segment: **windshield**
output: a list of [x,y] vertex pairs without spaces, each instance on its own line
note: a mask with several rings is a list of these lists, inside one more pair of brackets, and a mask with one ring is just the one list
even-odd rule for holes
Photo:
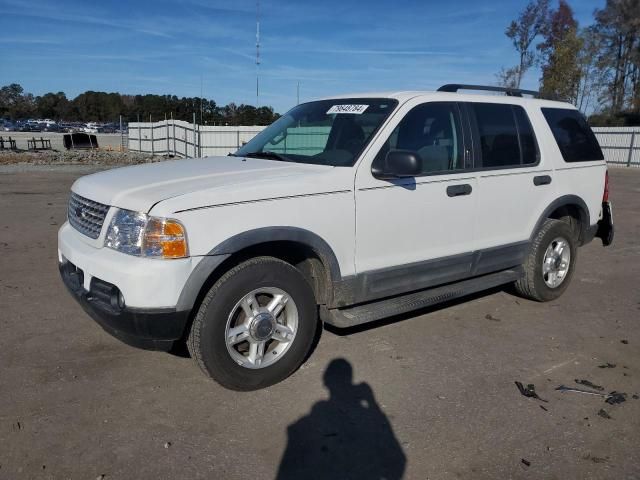
[[356,98],[315,101],[296,106],[264,130],[236,152],[235,156],[252,157],[331,166],[353,166],[361,152],[397,104],[397,100],[387,99],[379,99]]

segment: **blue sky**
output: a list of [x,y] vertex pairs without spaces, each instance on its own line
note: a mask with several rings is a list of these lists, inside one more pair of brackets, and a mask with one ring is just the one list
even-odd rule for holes
[[[230,102],[255,104],[255,0],[188,0],[183,2],[159,0],[95,1],[87,0],[0,0],[0,86],[15,82],[36,95],[51,91],[64,91],[70,98],[86,90],[199,96],[202,84],[204,96],[222,104]],[[493,84],[499,67],[516,64],[516,53],[503,31],[527,1],[376,1],[358,2],[351,0],[261,0],[261,105],[272,105],[281,113],[296,103],[296,83],[300,81],[300,101],[346,92],[409,89],[433,89],[444,83],[459,82]],[[603,6],[605,0],[569,0],[581,27],[592,23],[592,11]],[[537,87],[538,71],[529,72],[522,87]]]

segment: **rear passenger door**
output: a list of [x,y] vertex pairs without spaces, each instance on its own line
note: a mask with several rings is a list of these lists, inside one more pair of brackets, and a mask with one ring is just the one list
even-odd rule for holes
[[556,198],[551,162],[542,155],[531,120],[523,107],[515,104],[497,103],[474,103],[465,103],[473,134],[474,166],[477,173],[477,207],[475,219],[476,246],[480,250],[500,247],[493,255],[484,255],[492,260],[484,266],[480,259],[478,273],[507,266],[518,264],[526,251],[526,244],[540,213]]

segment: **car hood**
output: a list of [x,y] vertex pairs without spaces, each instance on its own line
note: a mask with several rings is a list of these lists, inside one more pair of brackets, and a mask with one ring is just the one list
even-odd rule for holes
[[135,211],[149,212],[154,208],[154,214],[164,214],[208,206],[304,194],[322,193],[339,189],[349,189],[349,182],[344,172],[351,169],[228,156],[175,160],[118,168],[82,177],[73,184],[72,191],[86,198],[105,204]]

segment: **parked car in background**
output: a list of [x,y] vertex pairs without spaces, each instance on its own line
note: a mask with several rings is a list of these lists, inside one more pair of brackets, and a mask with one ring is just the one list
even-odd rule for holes
[[60,132],[61,130],[60,126],[58,124],[54,123],[50,123],[48,124],[43,124],[43,131],[48,132]]
[[59,124],[61,131],[68,133],[82,132],[84,128],[85,127],[81,124],[70,122],[64,122]]
[[8,132],[15,131],[16,129],[16,125],[11,122],[7,120],[0,122],[0,131]]
[[85,125],[85,126],[83,130],[85,133],[99,133],[99,125],[96,123],[90,122]]
[[18,129],[21,132],[41,132],[43,127],[39,124],[34,122],[28,122],[30,121],[21,123]]

